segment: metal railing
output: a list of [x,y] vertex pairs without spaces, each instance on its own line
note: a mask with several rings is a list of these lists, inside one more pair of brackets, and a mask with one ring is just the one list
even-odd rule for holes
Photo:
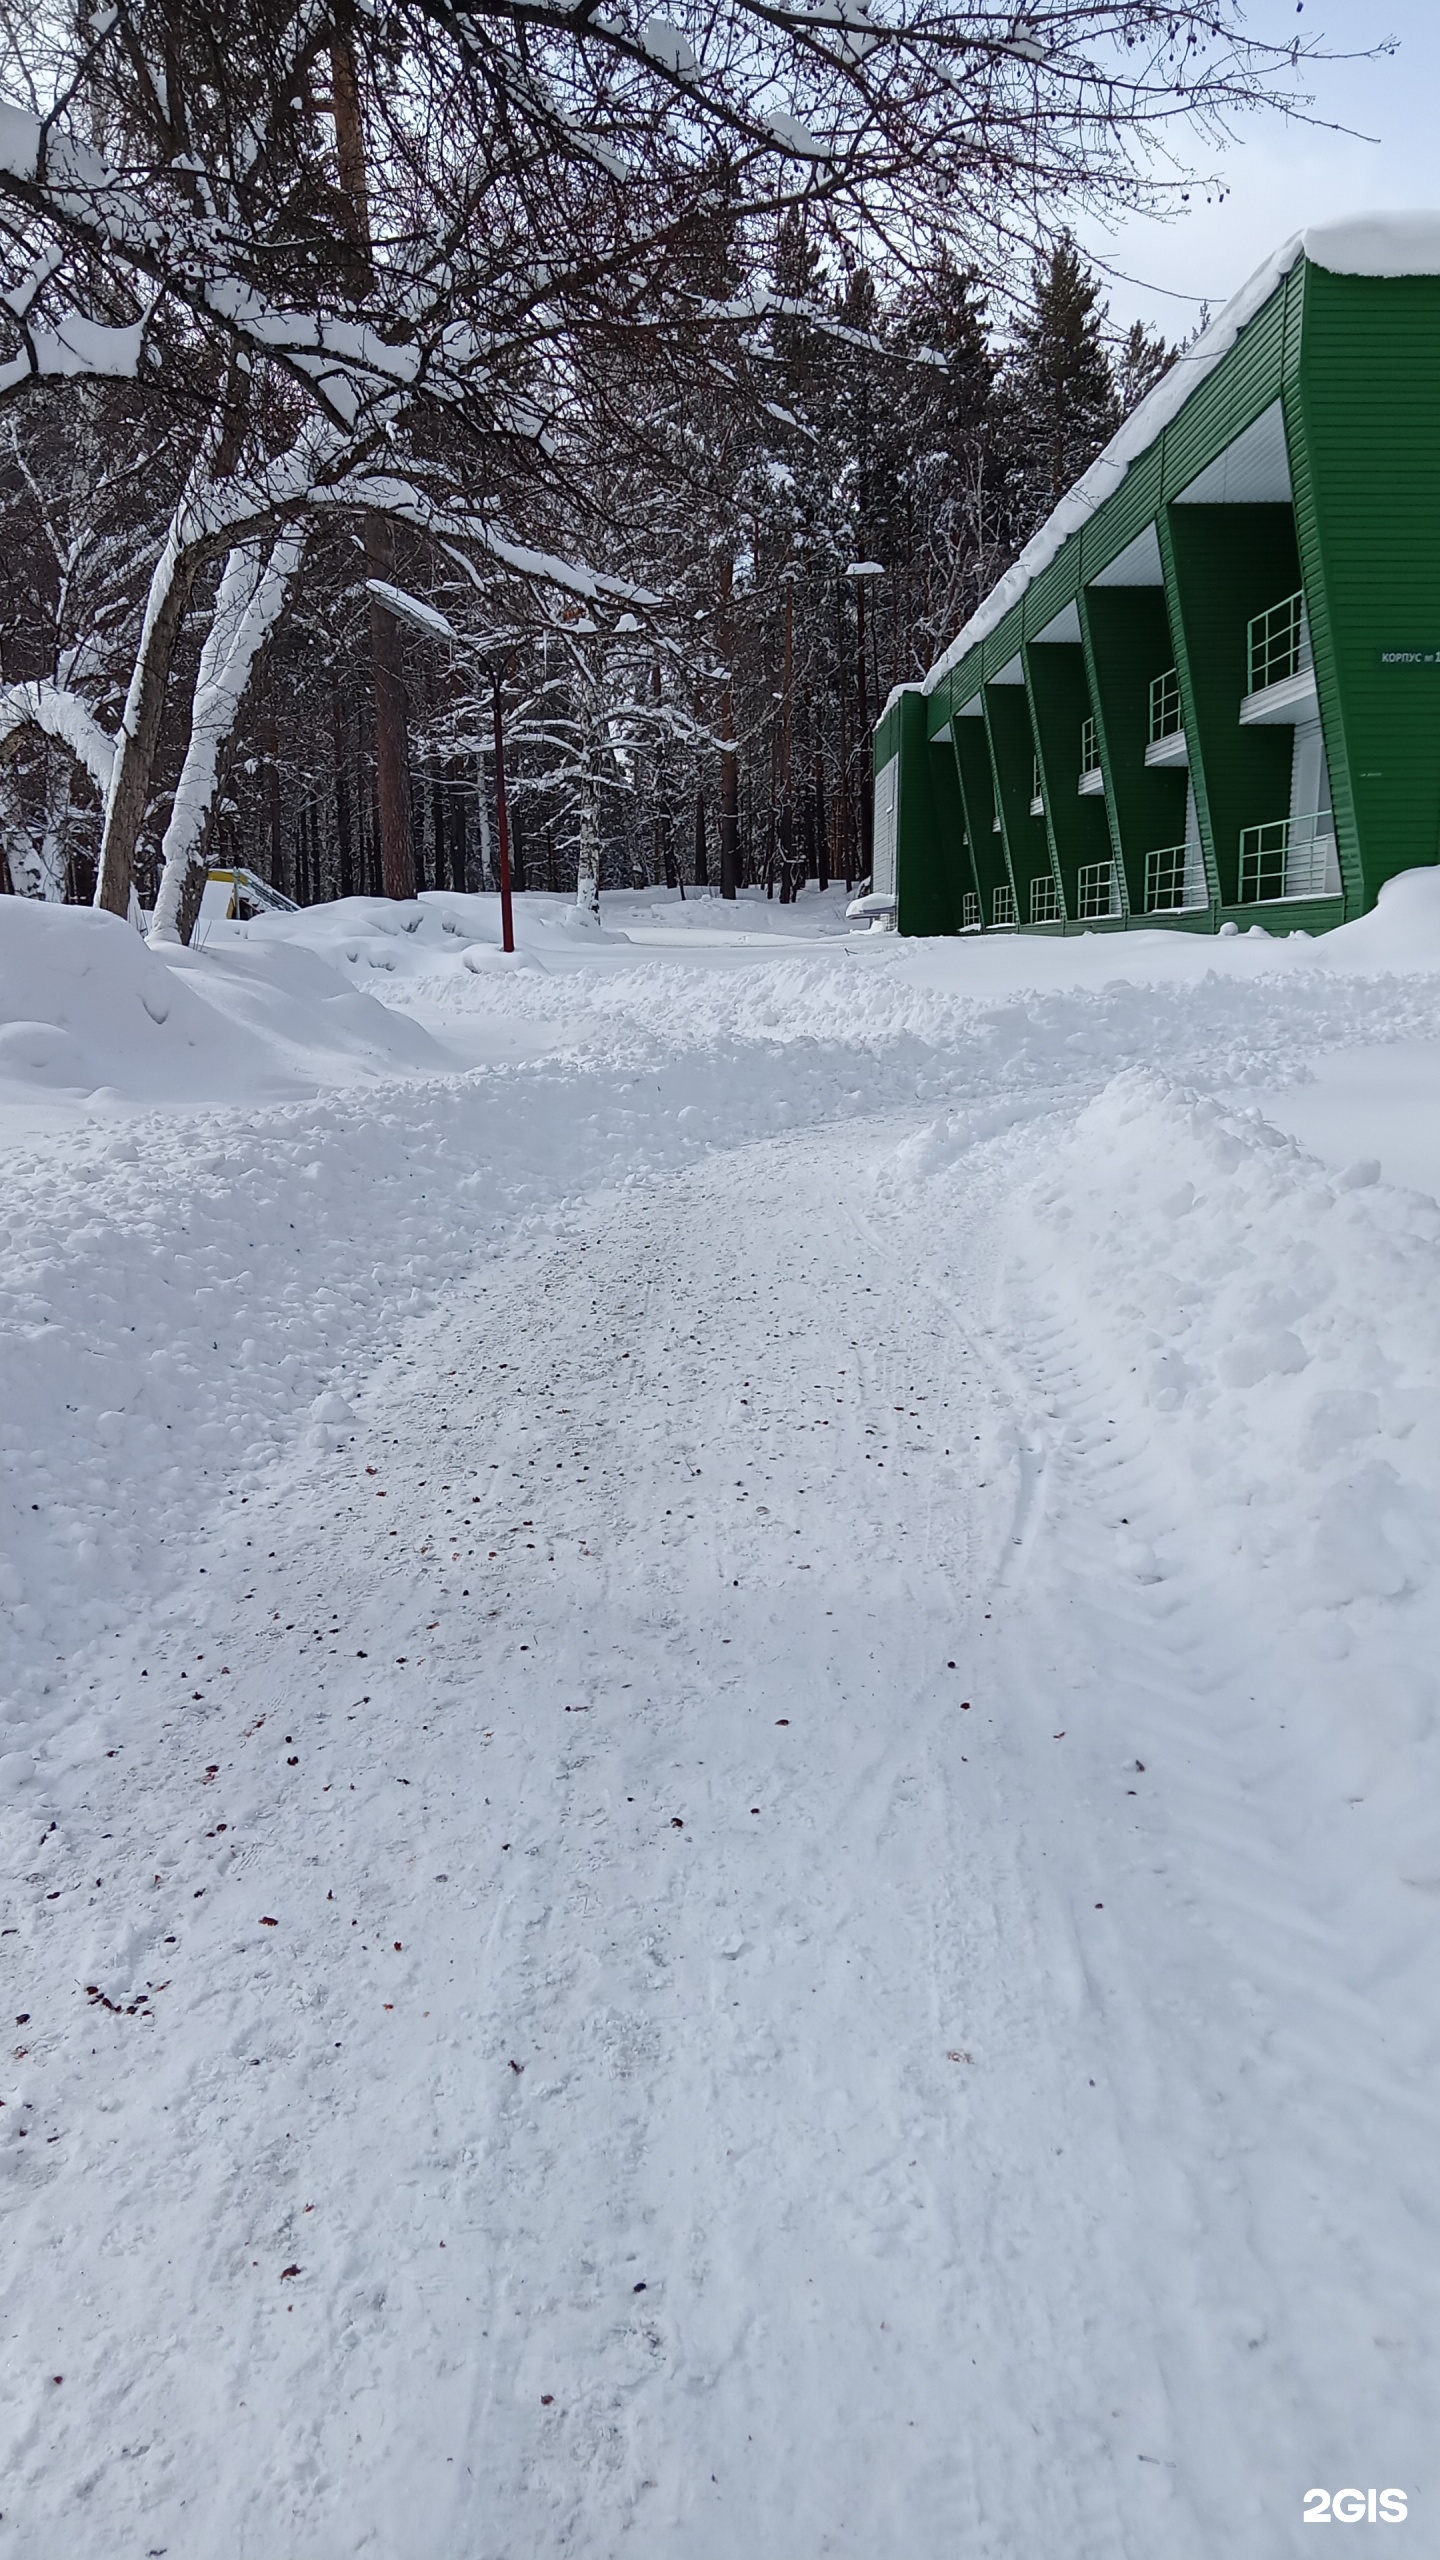
[[1118,915],[1120,911],[1116,865],[1112,860],[1083,866],[1079,869],[1077,883],[1077,915],[1079,920],[1090,920]]
[[1096,720],[1092,714],[1082,722],[1080,745],[1080,773],[1082,778],[1101,769]]
[[978,928],[981,923],[981,906],[978,894],[973,891],[967,891],[962,894],[962,930]]
[[1247,631],[1248,692],[1255,693],[1298,673],[1303,663],[1304,598],[1302,589],[1249,620]]
[[1242,830],[1240,841],[1239,904],[1340,895],[1341,887],[1333,813],[1327,811],[1270,822]]
[[1183,912],[1208,907],[1209,893],[1200,848],[1188,842],[1147,852],[1145,879],[1145,909],[1146,913]]
[[1030,890],[1030,924],[1060,922],[1064,920],[1064,910],[1058,885],[1051,874],[1032,878]]
[[996,927],[1015,925],[1017,921],[1014,891],[1007,883],[996,888],[993,894],[993,922]]
[[1162,739],[1179,733],[1183,726],[1178,674],[1178,668],[1173,667],[1152,679],[1149,691],[1149,743],[1153,745]]

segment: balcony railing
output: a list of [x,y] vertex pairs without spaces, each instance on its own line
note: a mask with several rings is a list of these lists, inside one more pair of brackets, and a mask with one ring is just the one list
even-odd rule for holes
[[1096,718],[1091,716],[1082,721],[1080,747],[1080,773],[1082,777],[1100,770],[1101,761],[1098,743]]
[[1120,911],[1116,866],[1113,860],[1083,866],[1079,869],[1077,883],[1077,917],[1082,921],[1099,919],[1118,915]]
[[1183,725],[1178,675],[1178,668],[1171,668],[1152,679],[1149,692],[1149,742],[1152,746],[1162,739],[1179,733]]
[[1327,811],[1270,822],[1241,831],[1239,902],[1245,904],[1340,895],[1341,883],[1332,811]]
[[1145,910],[1150,913],[1195,911],[1209,906],[1209,891],[1200,850],[1198,845],[1184,843],[1146,853]]
[[1304,662],[1305,615],[1303,589],[1288,597],[1250,620],[1247,635],[1248,678],[1247,692],[1252,694],[1298,674]]
[[996,927],[1014,927],[1017,921],[1014,891],[1007,883],[995,888],[993,895],[993,922]]
[[1063,922],[1064,910],[1057,884],[1052,875],[1032,878],[1030,893],[1030,924]]
[[979,895],[973,891],[962,892],[962,931],[978,929],[981,923],[981,909]]

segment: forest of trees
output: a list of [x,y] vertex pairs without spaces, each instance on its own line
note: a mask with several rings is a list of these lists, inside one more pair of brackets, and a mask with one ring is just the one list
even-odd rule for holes
[[870,729],[891,686],[921,673],[1170,358],[1146,330],[1119,333],[1063,219],[1067,207],[1154,198],[1139,147],[1154,125],[1251,103],[1290,59],[1237,36],[1231,11],[1108,0],[1030,10],[936,7],[896,34],[861,0],[822,0],[795,19],[738,1],[683,22],[542,5],[453,13],[444,0],[362,16],[137,0],[11,56],[7,88],[50,109],[0,106],[0,232],[10,348],[0,361],[0,827],[14,891],[154,911],[159,932],[187,938],[206,864],[243,864],[297,899],[494,885],[496,712],[503,728],[516,885],[594,900],[600,884],[773,888],[868,870]]

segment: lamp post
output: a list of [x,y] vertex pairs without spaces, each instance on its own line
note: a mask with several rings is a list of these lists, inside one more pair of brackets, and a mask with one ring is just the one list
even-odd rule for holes
[[866,596],[868,583],[885,575],[883,564],[868,560],[851,563],[844,575],[855,584],[857,611],[859,724],[861,733],[861,778],[860,815],[862,878],[873,876],[873,741],[869,702],[866,609]]

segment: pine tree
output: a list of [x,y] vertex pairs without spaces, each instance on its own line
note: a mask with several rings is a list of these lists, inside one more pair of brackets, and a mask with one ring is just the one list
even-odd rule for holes
[[1121,421],[1121,401],[1104,338],[1105,311],[1098,279],[1087,267],[1069,234],[1065,233],[1037,258],[1032,285],[1032,308],[1017,327],[1004,385],[1011,458],[1012,539],[1019,547],[1101,451]]
[[896,420],[904,453],[902,475],[915,555],[909,607],[911,673],[929,663],[977,604],[1005,562],[1005,463],[996,398],[998,362],[992,345],[985,296],[978,276],[943,253],[912,285],[901,301],[896,340],[911,358],[897,382]]
[[1123,412],[1127,416],[1172,366],[1178,350],[1168,345],[1162,335],[1152,332],[1138,319],[1132,325],[1120,347],[1115,367],[1117,388]]

